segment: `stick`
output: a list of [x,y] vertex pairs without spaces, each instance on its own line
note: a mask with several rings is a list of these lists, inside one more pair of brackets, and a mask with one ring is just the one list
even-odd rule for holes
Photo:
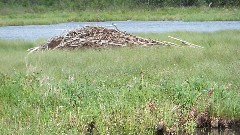
[[31,48],[26,51],[28,51],[28,55],[29,54],[38,50],[40,47],[39,46],[37,47]]
[[196,45],[183,40],[170,36],[168,36],[168,37],[173,39],[179,41],[184,44],[187,45],[194,47],[204,48],[202,46]]
[[116,24],[112,23],[112,24],[115,28],[116,30],[120,32],[121,31],[117,28]]
[[159,43],[166,45],[170,45],[178,47],[180,47],[180,45],[170,42],[166,41],[162,41]]

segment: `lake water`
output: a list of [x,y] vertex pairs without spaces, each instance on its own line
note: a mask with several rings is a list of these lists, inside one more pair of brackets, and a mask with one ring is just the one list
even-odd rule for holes
[[212,32],[222,30],[236,30],[236,29],[240,30],[240,21],[217,21],[195,22],[172,21],[109,21],[107,22],[71,22],[58,24],[46,25],[38,25],[16,26],[8,26],[0,27],[0,39],[18,39],[31,40],[35,40],[43,38],[49,38],[62,34],[68,30],[71,29],[82,27],[88,25],[98,26],[102,26],[106,27],[113,28],[112,23],[116,25],[119,30],[124,31],[131,33],[161,33],[166,32],[183,31],[206,32]]

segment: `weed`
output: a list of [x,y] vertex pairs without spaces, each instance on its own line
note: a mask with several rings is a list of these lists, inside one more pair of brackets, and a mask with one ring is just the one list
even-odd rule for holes
[[[129,134],[152,134],[156,131],[155,127],[162,127],[167,132],[177,132],[181,130],[192,134],[197,126],[205,126],[209,123],[218,121],[218,125],[228,124],[233,119],[238,120],[240,117],[239,73],[239,31],[223,31],[225,32],[205,33],[192,33],[182,32],[162,34],[139,34],[145,37],[152,37],[161,39],[169,35],[181,35],[184,39],[203,46],[205,48],[169,47],[143,48],[124,48],[101,50],[88,50],[39,52],[28,55],[28,64],[35,68],[27,69],[31,67],[25,65],[26,48],[36,46],[37,43],[26,42],[0,41],[0,54],[1,58],[0,75],[0,132],[4,134],[80,134]],[[210,47],[208,43],[212,43]]]

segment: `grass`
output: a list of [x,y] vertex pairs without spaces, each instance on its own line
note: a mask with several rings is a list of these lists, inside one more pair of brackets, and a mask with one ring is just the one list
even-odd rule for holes
[[52,10],[49,8],[45,8],[38,11],[33,9],[23,8],[13,8],[4,7],[0,9],[0,26],[13,25],[20,25],[43,24],[51,24],[75,21],[73,22],[86,21],[112,21],[137,20],[154,21],[159,20],[166,21],[164,20],[185,21],[227,21],[240,20],[240,10],[237,8],[217,8],[199,7],[177,8],[159,8],[147,9],[143,8],[135,9],[108,9],[98,10],[94,9],[84,10]]
[[[158,123],[162,121],[171,130],[171,128],[184,129],[189,132],[194,132],[196,125],[194,121],[187,118],[189,109],[193,107],[200,112],[205,109],[204,106],[210,101],[209,114],[213,117],[222,116],[235,119],[240,119],[240,96],[239,91],[240,73],[239,69],[240,61],[240,47],[239,43],[240,35],[240,31],[221,31],[223,32],[205,33],[178,32],[163,34],[139,34],[140,36],[149,37],[156,39],[164,39],[169,35],[176,36],[196,44],[203,46],[205,48],[171,47],[139,48],[116,48],[101,50],[52,51],[35,53],[27,55],[26,49],[37,45],[37,42],[19,41],[0,41],[0,72],[0,132],[4,134],[82,134],[88,133],[111,134],[153,134]],[[179,111],[181,111],[183,119],[187,119],[186,125],[180,125],[179,116]],[[209,97],[209,91],[213,90],[213,95]],[[175,109],[180,105],[180,109]]]

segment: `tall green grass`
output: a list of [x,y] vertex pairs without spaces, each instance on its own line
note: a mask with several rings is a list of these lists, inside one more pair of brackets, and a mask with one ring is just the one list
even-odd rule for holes
[[194,21],[225,21],[240,20],[240,13],[239,9],[235,8],[219,8],[197,7],[190,7],[188,8],[156,8],[150,9],[142,8],[138,8],[128,9],[130,8],[122,9],[104,9],[100,10],[96,9],[76,10],[65,9],[61,10],[41,9],[40,11],[26,8],[21,9],[21,8],[12,9],[6,8],[0,9],[0,26],[13,25],[19,25],[42,24],[52,24],[64,22],[68,22],[75,21],[73,22],[84,21],[113,21],[136,20],[150,21],[163,20],[171,20]]
[[[27,55],[26,48],[35,46],[39,43],[35,43],[24,41],[1,41],[0,44],[0,109],[0,132],[4,134],[82,134],[91,133],[108,134],[154,134],[156,125],[163,120],[168,128],[175,127],[192,131],[196,126],[192,120],[188,121],[186,125],[179,125],[177,106],[181,105],[181,111],[184,112],[182,117],[187,117],[186,115],[190,108],[194,106],[198,111],[202,111],[207,103],[204,99],[210,98],[211,107],[209,109],[211,116],[222,116],[236,119],[240,119],[240,96],[239,91],[240,73],[239,69],[240,61],[240,48],[239,43],[240,35],[240,31],[224,31],[212,33],[197,33],[181,32],[162,34],[139,34],[140,36],[163,40],[169,35],[181,38],[204,47],[204,48],[175,47],[131,48],[114,48],[99,50],[92,49],[69,51],[55,51],[39,52]],[[207,97],[210,90],[214,91],[213,96]]]

